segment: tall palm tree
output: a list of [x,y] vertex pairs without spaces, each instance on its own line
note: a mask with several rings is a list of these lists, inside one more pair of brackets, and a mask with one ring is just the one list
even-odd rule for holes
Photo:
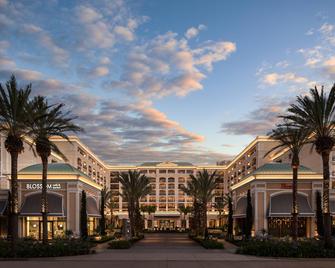
[[225,199],[223,195],[218,198],[217,197],[214,204],[214,208],[218,211],[219,215],[219,227],[222,227],[223,223],[222,225],[222,215],[227,204],[225,203]]
[[105,209],[110,201],[112,197],[112,192],[108,189],[105,187],[101,190],[100,195],[101,196],[100,203],[100,217],[101,215],[99,226],[100,224],[100,235],[104,235],[106,234],[105,227],[106,223],[105,216]]
[[321,155],[323,166],[323,205],[324,223],[325,227],[324,231],[325,245],[327,248],[332,247],[331,234],[331,220],[329,198],[329,182],[330,184],[329,158],[331,151],[335,144],[335,135],[334,131],[335,125],[335,84],[327,95],[324,91],[323,87],[319,91],[316,86],[314,89],[310,89],[310,94],[305,96],[297,96],[297,104],[292,104],[288,109],[288,114],[284,118],[290,120],[299,127],[306,127],[312,135],[312,141],[317,153]]
[[287,122],[281,125],[277,125],[277,128],[273,129],[270,135],[270,137],[279,143],[264,155],[266,156],[277,149],[288,148],[291,155],[292,155],[291,164],[293,174],[292,179],[292,229],[293,239],[296,240],[298,236],[298,209],[297,198],[298,176],[298,171],[300,164],[299,154],[304,145],[306,145],[309,141],[309,130],[304,127],[297,127]]
[[19,212],[18,195],[18,183],[17,179],[18,159],[19,154],[23,152],[24,148],[23,141],[24,137],[30,133],[27,127],[27,107],[31,90],[31,83],[24,88],[18,89],[17,81],[13,74],[8,82],[6,83],[5,88],[0,84],[0,131],[6,135],[5,146],[11,157],[11,201],[9,231],[8,237],[12,240],[12,246],[14,250],[16,241],[18,237],[18,216]]
[[121,189],[122,190],[120,194],[124,200],[128,203],[128,215],[130,222],[131,235],[133,236],[138,235],[139,231],[139,223],[140,209],[139,202],[140,204],[140,199],[150,193],[152,189],[151,190],[150,182],[149,178],[139,172],[129,170],[128,172],[124,172],[119,175],[118,179],[122,186]]
[[49,105],[46,99],[41,96],[36,96],[29,104],[29,113],[31,122],[29,126],[30,130],[30,134],[36,147],[36,151],[42,162],[42,190],[41,201],[42,223],[43,229],[42,235],[43,243],[47,243],[48,237],[47,222],[48,212],[47,189],[47,181],[48,159],[52,151],[57,153],[66,159],[55,143],[50,140],[50,137],[55,136],[61,137],[69,141],[68,132],[77,132],[82,130],[81,128],[73,123],[73,117],[70,117],[68,112],[64,113],[62,110],[64,106],[63,104],[53,105]]
[[218,183],[217,179],[216,172],[210,173],[206,170],[197,173],[196,176],[190,175],[191,180],[187,184],[187,186],[182,188],[185,193],[191,195],[197,201],[200,206],[200,229],[203,236],[205,236],[207,228],[207,207],[208,203],[212,201],[213,197],[215,196],[214,191],[217,187]]
[[190,222],[190,226],[193,231],[194,231],[196,236],[198,236],[200,231],[200,215],[199,194],[199,188],[197,179],[193,176],[186,182],[186,186],[182,185],[181,189],[184,193],[193,198],[193,213],[192,222]]

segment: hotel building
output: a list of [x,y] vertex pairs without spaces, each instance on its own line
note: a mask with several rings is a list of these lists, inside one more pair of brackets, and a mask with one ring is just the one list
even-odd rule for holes
[[[235,157],[230,161],[224,161],[212,166],[195,165],[187,162],[148,162],[135,166],[115,166],[107,164],[101,160],[84,144],[77,137],[71,136],[70,143],[60,138],[52,138],[66,157],[66,160],[53,152],[50,158],[49,177],[50,193],[54,211],[50,219],[50,237],[57,235],[61,228],[71,229],[74,233],[78,234],[79,200],[82,189],[88,192],[89,199],[90,229],[93,233],[97,223],[97,208],[99,204],[99,192],[102,187],[110,188],[113,193],[113,199],[115,206],[113,213],[119,220],[120,224],[127,216],[127,204],[119,194],[123,190],[118,180],[118,174],[130,170],[136,170],[149,177],[153,191],[141,200],[141,205],[156,205],[156,212],[151,215],[145,215],[145,226],[159,230],[176,229],[181,229],[184,216],[178,211],[179,205],[192,206],[192,198],[185,195],[180,186],[185,185],[191,174],[195,175],[199,171],[206,169],[212,172],[216,171],[219,176],[219,184],[212,202],[208,204],[208,227],[214,227],[219,225],[218,213],[214,208],[215,198],[230,193],[233,199],[234,216],[234,231],[236,235],[240,234],[245,220],[247,190],[251,192],[253,211],[253,236],[265,231],[275,236],[282,236],[288,234],[291,222],[291,197],[292,173],[290,165],[291,161],[291,155],[288,149],[279,150],[266,154],[278,143],[266,136],[258,136]],[[322,165],[321,158],[309,145],[304,147],[300,154],[300,165],[298,185],[299,225],[299,235],[311,237],[316,235],[315,218],[315,196],[317,191],[322,191]],[[19,177],[20,185],[19,192],[21,207],[21,235],[37,235],[41,229],[36,230],[40,223],[41,218],[37,207],[27,207],[27,204],[37,204],[40,179],[40,160],[30,149],[31,142],[28,138],[25,142],[25,152],[19,156]],[[6,222],[5,218],[10,172],[10,158],[4,147],[4,137],[0,136],[0,235],[4,235]],[[330,159],[331,173],[332,177],[330,195],[331,213],[335,217],[335,152]],[[189,226],[189,214],[186,218],[186,227]],[[149,218],[151,226],[148,226]],[[333,227],[335,222],[333,216]]]
[[[150,220],[154,226],[148,226],[148,220],[149,215],[146,215],[145,226],[151,228],[158,230],[172,230],[182,228],[182,221],[184,217],[179,210],[179,206],[192,206],[193,202],[192,197],[187,196],[181,189],[182,186],[185,186],[191,175],[196,175],[196,173],[204,169],[208,170],[211,173],[215,171],[218,176],[219,183],[212,202],[208,204],[208,225],[212,227],[218,226],[218,213],[214,208],[215,197],[220,197],[224,194],[224,190],[228,187],[225,183],[224,178],[225,167],[217,165],[209,166],[197,166],[187,162],[147,162],[137,166],[109,166],[110,173],[111,189],[114,194],[115,209],[114,213],[120,220],[128,217],[127,208],[127,204],[118,193],[123,191],[118,180],[118,174],[132,170],[136,170],[149,177],[152,192],[141,200],[141,205],[152,205],[156,206],[156,211]],[[186,215],[186,229],[189,225],[188,215]]]

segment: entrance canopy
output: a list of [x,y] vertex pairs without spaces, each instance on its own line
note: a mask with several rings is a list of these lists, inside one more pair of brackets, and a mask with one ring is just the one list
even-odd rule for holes
[[241,197],[237,202],[233,217],[238,218],[245,218],[246,216],[247,201],[247,197]]
[[[38,216],[42,215],[41,210],[41,193],[35,193],[26,197],[22,206],[20,214],[24,216]],[[64,216],[63,201],[63,200],[62,196],[51,193],[47,193],[48,207],[48,215],[53,216]]]
[[[269,212],[268,215],[270,217],[291,217],[292,207],[292,193],[283,193],[271,197],[270,202]],[[308,201],[307,196],[301,194],[297,194],[298,212],[298,217],[310,217],[314,216],[314,213]]]
[[90,197],[87,197],[87,215],[90,217],[101,217],[100,212],[98,208],[97,204],[94,198]]

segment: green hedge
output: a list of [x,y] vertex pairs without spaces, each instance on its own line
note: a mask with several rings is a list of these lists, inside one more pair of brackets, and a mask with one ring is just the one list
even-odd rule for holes
[[114,240],[115,238],[115,236],[109,236],[105,235],[107,236],[103,236],[98,240],[94,239],[96,238],[91,238],[90,241],[91,242],[99,244],[107,242],[111,240]]
[[188,236],[193,240],[197,242],[202,246],[207,249],[224,249],[224,244],[214,239],[203,239],[202,237],[190,236],[192,235]]
[[242,242],[236,253],[241,254],[253,255],[260,256],[283,257],[313,258],[323,258],[321,257],[334,258],[335,256],[335,244],[333,249],[325,249],[322,241],[310,239],[310,240],[293,241],[283,240],[253,240]]
[[80,239],[64,240],[60,239],[51,241],[45,245],[40,241],[35,240],[31,239],[24,239],[22,240],[18,240],[15,251],[13,252],[11,247],[11,243],[5,240],[0,240],[0,258],[8,258],[15,257],[19,258],[46,257],[50,257],[67,256],[87,254],[94,253],[91,249],[93,245],[87,241],[79,240]]
[[145,235],[141,234],[138,236],[133,237],[131,240],[125,240],[121,239],[117,240],[114,240],[109,243],[108,242],[109,248],[110,249],[128,249],[135,243],[140,240],[144,238],[144,236]]

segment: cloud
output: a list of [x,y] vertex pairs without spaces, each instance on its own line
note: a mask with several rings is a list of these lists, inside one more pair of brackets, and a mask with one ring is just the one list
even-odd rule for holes
[[102,57],[100,60],[100,64],[105,65],[107,65],[111,63],[111,62],[110,58],[105,56],[106,57]]
[[249,112],[245,117],[246,119],[237,120],[223,123],[221,127],[221,132],[232,135],[249,135],[253,136],[262,135],[266,135],[269,131],[275,127],[275,125],[281,120],[277,117],[282,114],[283,114],[291,102],[288,100],[280,100],[272,98],[265,98],[258,101],[259,107],[254,110]]
[[305,84],[309,82],[309,81],[306,77],[300,76],[294,73],[290,72],[288,73],[281,74],[277,73],[270,73],[263,76],[262,81],[264,84],[269,85],[271,86],[276,85],[279,83],[285,83],[290,82],[300,84]]
[[329,74],[335,74],[335,56],[333,57],[332,57],[326,60],[323,64],[326,70]]
[[196,37],[199,33],[200,31],[206,29],[206,26],[202,24],[201,24],[196,28],[197,27],[192,27],[187,30],[185,34],[185,36],[188,40],[189,39]]
[[123,26],[117,26],[114,28],[114,32],[117,37],[120,37],[127,41],[133,41],[134,39],[134,34],[131,30],[131,29],[128,28]]
[[40,45],[50,51],[52,55],[53,59],[55,63],[62,66],[67,65],[67,62],[69,58],[69,54],[65,49],[58,46],[48,32],[42,29],[41,27],[34,24],[23,24],[22,29],[26,34],[32,34],[37,35],[39,42]]
[[99,77],[105,76],[109,74],[109,69],[107,67],[103,66],[99,66],[95,68],[90,72],[90,75],[94,76]]
[[83,23],[91,23],[96,21],[102,19],[103,16],[97,12],[94,8],[86,6],[80,5],[76,8],[76,10],[79,20]]
[[211,71],[215,62],[226,60],[230,54],[236,50],[236,44],[227,41],[211,42],[207,42],[196,47],[192,48],[184,38],[178,38],[177,34],[173,32],[168,32],[162,35],[159,35],[141,45],[136,46],[130,51],[119,80],[114,80],[104,86],[107,88],[118,89],[123,89],[139,98],[144,99],[160,98],[171,95],[182,96],[187,96],[190,92],[203,89],[202,80],[206,78],[206,73]]
[[0,7],[3,7],[7,5],[8,3],[8,1],[6,0],[0,0]]

